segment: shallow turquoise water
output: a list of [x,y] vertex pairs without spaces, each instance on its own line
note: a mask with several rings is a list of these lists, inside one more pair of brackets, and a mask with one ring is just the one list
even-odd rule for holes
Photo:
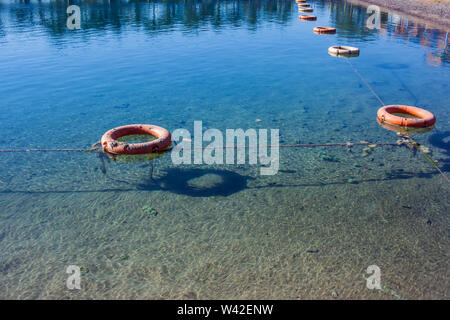
[[[102,163],[96,155],[76,153],[0,153],[0,239],[2,246],[0,273],[3,298],[337,298],[373,298],[396,298],[390,293],[366,289],[363,276],[368,265],[380,265],[383,283],[404,298],[448,298],[449,200],[449,185],[429,163],[404,148],[379,147],[367,157],[361,157],[362,148],[355,148],[351,154],[342,148],[281,149],[279,174],[271,177],[260,177],[258,166],[173,166],[169,156],[155,162],[151,179],[149,163],[105,163],[106,175],[102,173]],[[186,128],[193,131],[193,121],[202,120],[204,128],[279,128],[281,144],[345,142],[396,142],[396,134],[380,127],[374,119],[380,104],[344,59],[329,56],[326,49],[335,44],[357,46],[362,54],[350,61],[386,104],[418,105],[433,112],[438,120],[434,131],[413,138],[431,148],[443,171],[450,172],[449,128],[450,72],[447,33],[383,11],[380,30],[366,29],[366,9],[343,1],[310,1],[318,21],[300,22],[295,1],[73,1],[82,8],[81,30],[71,31],[66,28],[66,3],[58,1],[5,1],[0,4],[0,88],[1,104],[0,149],[47,148],[90,148],[109,128],[132,123],[152,123],[169,129]],[[70,264],[82,266],[82,290],[70,291],[65,286],[65,268]],[[337,27],[337,35],[315,35],[311,28],[320,25]],[[143,206],[151,206],[160,214],[147,216]],[[337,161],[325,161],[319,155],[324,154]]]

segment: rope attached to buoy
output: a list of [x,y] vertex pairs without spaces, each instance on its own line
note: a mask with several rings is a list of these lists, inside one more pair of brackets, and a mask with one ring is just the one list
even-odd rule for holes
[[[312,147],[321,147],[344,146],[350,147],[355,146],[365,146],[369,145],[382,146],[398,146],[398,143],[374,143],[363,141],[361,142],[330,143],[314,144],[303,144],[281,145],[254,146],[223,146],[223,149],[227,149],[232,148],[237,149],[244,148],[248,149],[255,148],[277,148],[275,147],[284,148],[289,148]],[[0,153],[11,153],[18,152],[16,153],[29,152],[77,152],[94,153],[103,152],[100,147],[95,148],[95,146],[99,146],[99,141],[98,143],[93,144],[93,148],[87,149],[0,149]],[[205,149],[216,148],[215,146],[213,147],[194,147],[191,149]]]
[[[430,157],[424,150],[418,142],[414,141],[410,135],[406,134],[399,134],[403,139],[401,144],[405,145],[411,149],[411,151],[415,149],[419,151],[427,162],[431,163],[433,167],[437,169],[439,173],[443,176],[446,181],[450,183],[450,180],[446,174],[438,167],[437,162]],[[378,94],[375,91],[365,78],[356,68],[350,61],[348,58],[344,60],[348,63],[355,73],[361,80],[381,104],[382,108],[385,104]]]
[[94,152],[98,152],[97,150],[89,149],[0,149],[0,153],[20,152],[87,152],[85,153]]

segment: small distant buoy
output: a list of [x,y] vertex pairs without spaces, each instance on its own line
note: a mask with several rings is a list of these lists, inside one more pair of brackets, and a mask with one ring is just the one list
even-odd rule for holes
[[[384,106],[377,111],[377,117],[381,123],[386,123],[402,127],[421,128],[426,128],[431,127],[435,124],[436,120],[435,116],[430,112],[426,110],[417,107],[401,105],[387,105],[389,106]],[[414,117],[403,117],[397,114],[403,114],[408,115]]]
[[298,6],[299,8],[303,7],[306,8],[310,7],[310,4],[304,3],[299,3]]
[[300,21],[301,20],[308,21],[313,21],[317,20],[317,17],[312,15],[303,15],[299,16]]
[[321,34],[334,34],[336,33],[336,29],[331,27],[315,27],[313,30],[314,33]]
[[[135,155],[152,153],[162,151],[171,145],[171,135],[169,131],[161,127],[144,124],[136,124],[132,125],[127,125],[115,128],[108,131],[101,137],[101,145],[104,151],[113,154]],[[122,141],[118,141],[119,138],[131,135],[150,135],[157,138],[154,140],[142,143],[130,143]]]
[[310,13],[308,12],[313,12],[313,9],[311,8],[299,8],[298,11],[301,12]]
[[331,55],[336,56],[355,56],[359,55],[360,51],[359,49],[355,47],[345,46],[333,46],[328,49],[328,53]]

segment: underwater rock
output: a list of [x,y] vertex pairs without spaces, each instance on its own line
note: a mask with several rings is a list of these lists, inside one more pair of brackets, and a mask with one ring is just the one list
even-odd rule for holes
[[319,152],[318,155],[319,158],[324,161],[333,162],[339,162],[339,159],[331,155],[329,155],[323,152]]
[[149,214],[156,216],[158,215],[158,214],[157,210],[152,207],[148,205],[146,205],[141,208],[141,209],[144,213]]
[[83,273],[88,273],[89,272],[89,268],[88,267],[83,265],[83,266],[80,267],[80,272]]
[[362,156],[365,157],[369,155],[372,151],[372,149],[367,147],[368,148],[363,148]]
[[374,149],[378,145],[374,144],[369,144],[367,147],[363,148],[362,156],[365,157],[371,154]]
[[114,254],[112,253],[108,253],[103,256],[108,259],[112,259],[114,256]]
[[198,299],[198,298],[196,293],[192,291],[187,291],[189,292],[184,293],[182,297],[184,299],[189,299],[194,300]]
[[282,169],[279,169],[278,172],[283,173],[295,173],[298,171],[294,170]]

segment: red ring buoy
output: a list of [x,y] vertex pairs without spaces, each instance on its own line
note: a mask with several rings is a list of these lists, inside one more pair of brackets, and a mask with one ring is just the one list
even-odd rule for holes
[[298,12],[313,12],[313,9],[311,8],[300,8],[299,7]]
[[336,33],[336,29],[331,27],[316,27],[312,30],[316,33],[319,34],[332,34]]
[[[435,124],[436,120],[435,116],[431,112],[417,107],[401,105],[387,105],[389,106],[384,106],[378,110],[377,115],[378,119],[383,123],[385,122],[394,125],[405,127],[424,128],[432,126]],[[419,118],[408,118],[395,115],[392,113],[406,114],[418,117]]]
[[[161,127],[143,124],[136,124],[132,125],[128,125],[115,128],[108,131],[101,137],[101,145],[104,151],[114,154],[124,154],[129,155],[146,154],[161,151],[170,146],[171,142],[171,135],[169,131]],[[116,140],[127,135],[137,135],[140,134],[151,135],[157,137],[155,140],[143,143],[129,143]]]
[[377,116],[377,122],[379,125],[385,129],[399,133],[406,134],[419,134],[426,133],[434,129],[434,126],[427,127],[423,128],[407,127],[403,127],[395,125],[390,124],[386,122],[382,122]]
[[317,17],[312,15],[303,15],[299,16],[300,21],[301,20],[308,21],[313,21],[317,20]]

